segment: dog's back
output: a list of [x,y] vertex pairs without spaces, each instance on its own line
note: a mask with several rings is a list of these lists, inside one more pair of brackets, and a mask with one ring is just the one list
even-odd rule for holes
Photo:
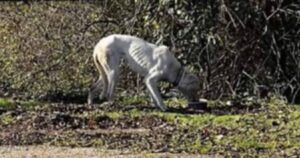
[[109,56],[115,56],[112,58],[125,58],[128,63],[129,67],[143,76],[147,74],[151,67],[157,62],[155,58],[155,49],[159,49],[159,46],[155,45],[135,36],[125,35],[114,34],[109,36],[108,36],[101,39],[99,43],[97,44],[96,49],[101,49],[106,51],[102,51],[102,53],[110,53]]
[[117,52],[128,53],[126,52],[130,52],[135,48],[131,46],[136,46],[153,49],[157,47],[157,46],[142,39],[134,36],[118,34],[113,34],[106,37],[102,38],[96,46],[97,48],[97,45],[108,48],[113,49]]

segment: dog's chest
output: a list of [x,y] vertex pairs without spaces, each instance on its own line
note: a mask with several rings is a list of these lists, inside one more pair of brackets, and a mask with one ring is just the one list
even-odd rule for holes
[[126,57],[128,61],[129,66],[135,71],[141,74],[142,75],[146,75],[151,67],[153,67],[154,62],[153,57],[153,48],[145,43],[134,43],[133,45],[132,43],[126,55]]

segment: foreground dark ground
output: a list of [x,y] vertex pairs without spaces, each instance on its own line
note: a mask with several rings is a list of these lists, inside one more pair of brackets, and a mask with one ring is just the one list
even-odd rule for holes
[[180,153],[229,156],[247,156],[251,157],[256,155],[265,156],[285,156],[300,155],[300,107],[293,105],[287,105],[284,101],[272,98],[267,101],[261,101],[259,105],[257,101],[249,99],[240,103],[233,102],[231,106],[221,102],[209,102],[209,109],[205,111],[193,110],[186,111],[182,107],[185,103],[180,100],[171,100],[166,103],[172,108],[169,112],[161,112],[155,108],[151,108],[144,100],[144,98],[121,98],[112,105],[105,104],[93,106],[89,106],[82,104],[58,103],[45,103],[30,101],[18,101],[7,99],[0,99],[0,145],[15,145],[19,146],[36,145],[42,145],[76,147],[95,147],[110,150],[116,150],[121,153],[123,152],[136,153],[142,152],[157,153]]

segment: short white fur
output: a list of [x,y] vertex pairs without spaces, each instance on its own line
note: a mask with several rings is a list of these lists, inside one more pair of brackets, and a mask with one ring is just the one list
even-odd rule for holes
[[[125,59],[130,68],[130,69],[144,77],[144,81],[154,103],[163,111],[168,110],[164,104],[158,89],[158,81],[167,81],[171,83],[175,82],[179,72],[182,68],[182,66],[170,51],[168,47],[163,45],[159,46],[145,41],[134,36],[114,34],[101,39],[95,47],[94,50],[93,56],[95,64],[100,74],[98,79],[91,87],[88,99],[88,103],[92,105],[95,92],[100,88],[100,83],[103,82],[103,89],[99,99],[104,100],[112,101],[114,89],[119,75],[119,66],[121,58]],[[198,99],[196,94],[199,89],[199,80],[197,76],[185,70],[184,75],[180,76],[181,78],[177,86],[178,88],[190,102],[192,102]]]

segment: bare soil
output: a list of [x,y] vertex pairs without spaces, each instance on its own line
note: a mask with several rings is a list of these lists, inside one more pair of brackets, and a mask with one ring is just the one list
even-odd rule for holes
[[58,147],[43,145],[37,146],[0,146],[0,152],[1,158],[18,158],[22,157],[27,158],[37,158],[41,157],[46,158],[101,158],[112,158],[110,157],[117,158],[142,158],[146,157],[165,158],[182,158],[180,157],[189,158],[202,158],[219,157],[217,156],[200,155],[192,154],[183,154],[161,153],[148,153],[144,152],[144,153],[133,154],[126,151],[112,150],[107,150],[96,148],[84,148]]

